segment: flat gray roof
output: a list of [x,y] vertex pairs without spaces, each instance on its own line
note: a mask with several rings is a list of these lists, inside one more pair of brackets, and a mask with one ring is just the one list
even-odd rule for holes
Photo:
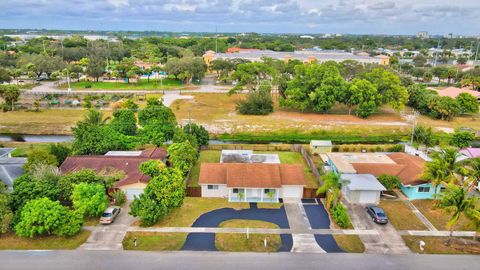
[[343,174],[342,176],[341,174],[341,179],[349,181],[348,185],[347,183],[347,188],[350,190],[354,190],[363,191],[361,190],[370,191],[384,191],[386,190],[384,186],[376,179],[376,177],[370,174]]
[[9,187],[13,187],[13,183],[15,179],[19,177],[24,173],[23,166],[26,163],[27,159],[25,158],[0,158],[0,178],[3,183]]
[[15,148],[0,148],[0,158],[5,157],[7,157],[8,154],[12,152]]

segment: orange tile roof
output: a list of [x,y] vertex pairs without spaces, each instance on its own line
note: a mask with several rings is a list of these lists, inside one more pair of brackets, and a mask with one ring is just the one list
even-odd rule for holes
[[465,88],[449,87],[442,90],[435,89],[436,92],[441,96],[447,96],[453,98],[455,98],[462,93],[467,93],[477,98],[480,98],[480,92],[472,90]]
[[283,185],[306,185],[303,168],[303,165],[299,164],[267,164],[245,163],[202,163],[200,169],[199,184],[225,184],[229,187],[262,188],[279,188]]
[[352,163],[352,165],[358,174],[371,174],[377,176],[384,174],[398,176],[404,185],[415,185],[420,184],[428,182],[420,178],[425,166],[425,161],[419,157],[410,155],[405,153],[394,153],[386,155],[397,164],[375,163]]

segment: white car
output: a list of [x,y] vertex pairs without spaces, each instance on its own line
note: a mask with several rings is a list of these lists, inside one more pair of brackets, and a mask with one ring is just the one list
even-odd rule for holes
[[108,207],[101,216],[100,219],[100,224],[109,224],[113,223],[116,217],[117,217],[121,210],[121,208],[117,206],[110,206],[112,207]]

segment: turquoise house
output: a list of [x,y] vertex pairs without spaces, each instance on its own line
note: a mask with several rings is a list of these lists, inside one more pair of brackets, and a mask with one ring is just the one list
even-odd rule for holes
[[433,187],[431,183],[422,183],[424,184],[412,185],[406,185],[402,184],[401,186],[401,190],[410,200],[423,199],[433,199],[435,198],[435,194],[439,194],[444,191],[445,187],[441,185],[437,185],[436,187]]

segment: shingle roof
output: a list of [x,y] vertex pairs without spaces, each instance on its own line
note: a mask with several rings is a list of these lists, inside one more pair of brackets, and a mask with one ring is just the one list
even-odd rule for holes
[[460,154],[461,153],[470,158],[475,158],[480,157],[480,148],[467,148],[460,150]]
[[151,178],[141,173],[139,169],[140,164],[146,161],[154,159],[162,160],[166,155],[166,150],[157,148],[155,149],[150,149],[143,151],[141,156],[137,157],[125,156],[77,156],[67,157],[60,167],[60,171],[63,173],[67,173],[77,171],[83,169],[92,169],[98,172],[104,171],[111,168],[125,172],[125,178],[119,181],[115,185],[115,187],[119,187],[136,183],[147,183]]
[[283,185],[306,185],[303,168],[303,165],[297,164],[267,164],[245,163],[202,163],[200,169],[199,184],[225,184],[229,187],[274,188],[279,188]]

